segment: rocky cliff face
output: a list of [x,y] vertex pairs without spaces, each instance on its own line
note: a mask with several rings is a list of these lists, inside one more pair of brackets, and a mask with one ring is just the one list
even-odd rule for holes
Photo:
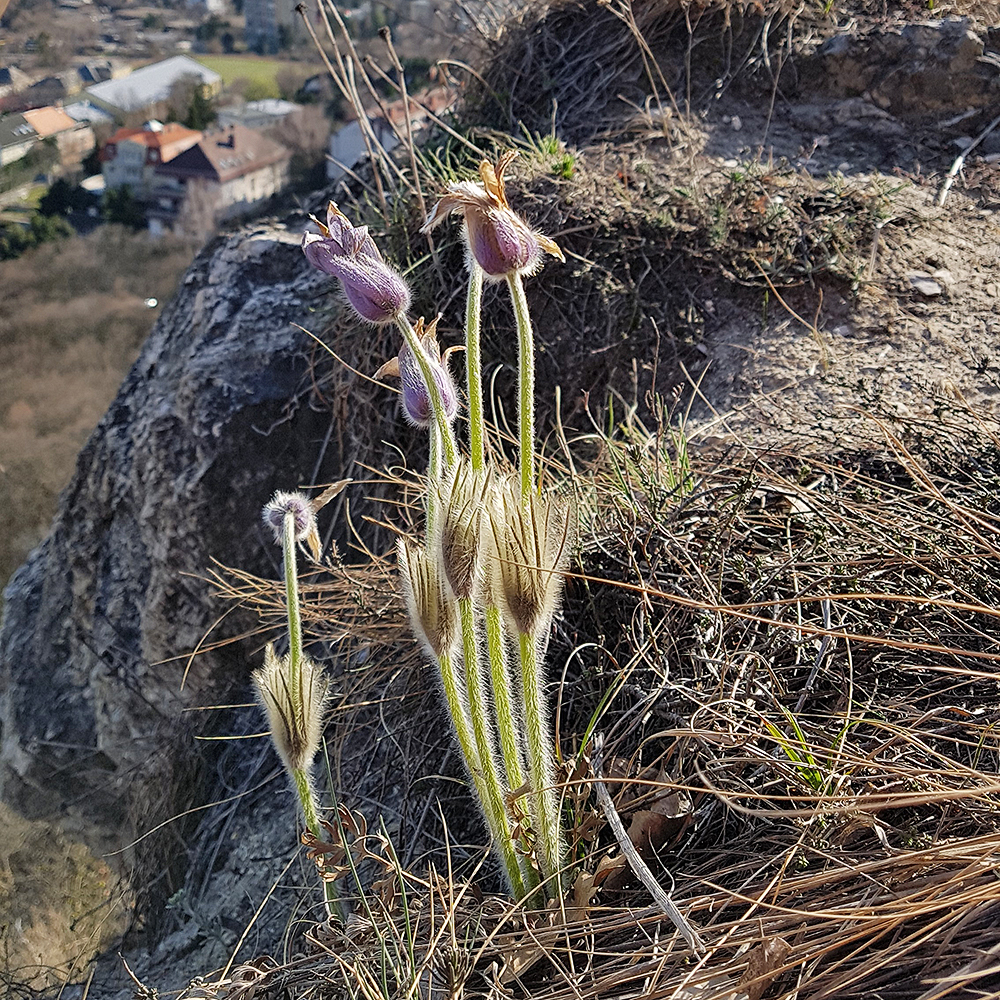
[[217,241],[203,252],[187,275],[179,295],[163,315],[111,407],[82,452],[50,535],[12,579],[5,595],[5,618],[0,640],[0,796],[29,817],[59,817],[96,845],[121,847],[122,831],[133,823],[137,789],[151,780],[170,782],[172,765],[162,751],[166,735],[185,725],[183,710],[246,674],[245,649],[233,647],[195,658],[182,688],[187,661],[180,653],[197,648],[210,628],[206,554],[231,564],[264,570],[269,560],[256,525],[257,511],[276,486],[311,480],[327,422],[323,414],[293,407],[307,385],[309,338],[291,324],[308,322],[309,311],[328,290],[328,282],[307,270],[295,236],[282,229],[263,229],[249,235]]
[[[309,267],[299,247],[304,218],[290,227],[274,224],[217,239],[199,255],[80,457],[50,533],[7,587],[0,646],[0,798],[28,819],[47,820],[113,862],[138,896],[139,925],[130,964],[165,988],[185,984],[200,968],[223,963],[263,897],[274,901],[255,927],[270,942],[280,941],[288,915],[298,904],[294,885],[310,876],[286,869],[280,890],[272,883],[296,851],[295,807],[267,740],[200,742],[197,736],[252,736],[261,732],[261,715],[250,702],[249,673],[261,660],[258,616],[221,599],[209,576],[215,562],[276,580],[281,555],[259,526],[259,510],[276,490],[364,475],[352,464],[359,458],[378,468],[398,461],[412,432],[396,423],[394,398],[379,387],[360,392],[351,369],[375,369],[391,349],[392,333],[340,322],[335,282]],[[391,656],[390,676],[368,708],[352,711],[346,748],[336,734],[337,776],[357,801],[379,802],[382,816],[415,854],[437,821],[430,804],[457,793],[454,782],[439,790],[430,775],[448,771],[449,737],[444,726],[413,725],[413,716],[437,709],[434,686],[406,669],[413,647],[398,620],[389,629],[404,651]],[[359,581],[354,598],[374,620],[396,608],[392,580]],[[118,957],[110,954],[93,984],[90,996],[132,995]],[[349,368],[334,363],[297,324],[332,337]],[[376,674],[363,643],[351,662],[368,679]],[[466,808],[469,819],[452,826],[464,837],[477,814]],[[197,967],[179,962],[197,949]],[[217,711],[191,711],[221,704],[234,706]]]

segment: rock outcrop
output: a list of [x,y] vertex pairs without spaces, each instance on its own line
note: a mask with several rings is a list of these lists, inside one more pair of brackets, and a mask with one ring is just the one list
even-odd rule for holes
[[82,452],[51,532],[7,587],[0,645],[0,796],[29,818],[59,818],[97,847],[122,847],[122,833],[133,825],[137,787],[170,780],[171,764],[162,751],[167,737],[183,724],[185,710],[246,673],[245,649],[235,646],[198,656],[189,665],[183,653],[198,648],[212,624],[206,554],[233,565],[262,571],[271,559],[256,525],[258,509],[276,487],[311,480],[328,417],[305,406],[290,416],[308,381],[310,339],[292,324],[308,322],[310,308],[329,292],[329,282],[306,266],[294,234],[271,228],[214,242],[196,260],[175,300],[165,311],[114,402]]

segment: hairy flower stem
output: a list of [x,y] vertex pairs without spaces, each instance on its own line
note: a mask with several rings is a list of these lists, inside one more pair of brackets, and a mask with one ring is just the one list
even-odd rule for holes
[[541,671],[538,661],[535,637],[520,632],[519,643],[525,720],[527,733],[527,751],[531,791],[529,797],[532,818],[538,840],[542,872],[548,883],[548,893],[557,898],[561,895],[560,879],[564,852],[559,815],[559,806],[555,791],[555,778],[553,764],[552,734],[548,725]]
[[306,827],[315,837],[320,838],[322,831],[319,825],[318,812],[310,779],[305,769],[294,769],[291,774],[302,808]]
[[429,434],[428,473],[429,487],[426,491],[425,501],[426,509],[426,537],[432,537],[435,531],[438,512],[438,497],[435,485],[442,477],[441,461],[442,441],[436,425],[432,425],[428,428]]
[[481,362],[480,323],[483,282],[483,270],[472,260],[470,267],[467,301],[466,322],[466,366],[469,409],[469,438],[471,463],[474,470],[479,471],[485,469],[485,434],[484,403]]
[[297,558],[295,516],[291,511],[284,514],[282,546],[283,551],[289,647],[289,669],[288,686],[297,705],[301,707],[303,700],[301,673],[302,643],[301,626],[297,573]]
[[496,710],[498,731],[507,778],[512,791],[521,787],[525,781],[520,748],[524,742],[517,728],[514,715],[514,699],[507,661],[506,646],[503,638],[501,610],[492,604],[486,607],[485,616],[492,685]]
[[[490,671],[499,738],[509,790],[515,792],[523,787],[525,780],[520,747],[524,746],[524,738],[518,727],[514,712],[515,702],[507,660],[507,647],[504,640],[501,611],[494,603],[485,609],[485,620]],[[539,883],[537,870],[529,863],[530,846],[526,843],[523,851],[524,857],[521,868],[526,888],[531,892],[537,888]]]
[[507,279],[518,332],[519,366],[518,388],[519,394],[519,461],[522,499],[527,500],[536,490],[534,467],[534,444],[535,432],[534,409],[534,342],[532,325],[521,276],[515,272],[507,275]]
[[512,890],[519,899],[526,894],[523,873],[514,845],[510,817],[507,810],[496,751],[491,736],[488,714],[489,706],[481,672],[473,600],[461,599],[459,605],[461,619],[466,688],[475,741],[482,770],[482,781],[486,794],[482,799],[488,822],[501,855]]
[[[302,809],[306,827],[317,840],[322,840],[325,834],[319,824],[318,811],[312,786],[308,773],[303,769],[293,769],[291,775]],[[323,880],[324,899],[328,916],[337,916],[342,920],[346,920],[348,911],[344,901],[339,898],[334,882]]]
[[436,425],[441,437],[443,465],[442,473],[453,466],[457,460],[457,449],[453,432],[447,417],[439,385],[433,375],[431,360],[409,320],[401,313],[397,319],[397,325],[417,361],[421,374],[429,395]]
[[[491,796],[489,787],[473,730],[461,695],[459,674],[450,656],[446,654],[439,657],[439,667],[446,700],[461,750],[473,782],[490,831],[500,851],[505,871],[512,893],[521,898],[524,894],[524,887],[508,824],[506,839],[502,835],[503,824],[497,824],[497,813],[495,809],[495,798]],[[505,820],[501,795],[499,816]]]
[[[297,553],[295,535],[295,515],[286,511],[283,523],[283,548],[289,645],[288,668],[288,686],[295,712],[305,712],[305,693],[303,689],[302,660],[303,650],[297,572]],[[323,832],[319,824],[315,798],[308,772],[305,768],[292,768],[290,774],[301,806],[306,827],[317,839],[322,839]],[[325,903],[328,915],[346,919],[347,914],[343,902],[339,899],[333,882],[323,881]]]

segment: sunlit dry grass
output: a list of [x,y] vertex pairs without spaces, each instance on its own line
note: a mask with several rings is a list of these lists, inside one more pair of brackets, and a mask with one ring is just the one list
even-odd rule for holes
[[193,247],[172,240],[160,241],[113,227],[103,227],[90,235],[47,244],[15,260],[0,263],[0,390],[0,505],[7,512],[6,529],[0,536],[0,581],[5,581],[48,527],[59,491],[68,483],[78,451],[106,409],[161,309],[145,306],[146,298],[168,299],[193,255]]

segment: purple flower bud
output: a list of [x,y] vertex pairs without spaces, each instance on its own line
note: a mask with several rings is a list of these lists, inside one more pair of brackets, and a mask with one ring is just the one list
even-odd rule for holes
[[294,519],[294,530],[296,542],[307,540],[315,529],[316,521],[314,508],[309,499],[300,493],[289,493],[278,491],[263,509],[262,516],[264,524],[272,530],[279,545],[284,541],[284,525],[286,515],[291,514]]
[[501,277],[510,273],[532,273],[541,261],[542,248],[538,238],[517,215],[507,210],[483,210],[468,208],[465,213],[469,250],[486,275],[492,277]]
[[[401,382],[402,411],[411,423],[419,427],[428,427],[433,419],[433,409],[430,394],[425,383],[416,357],[405,340],[398,357],[398,365]],[[421,328],[418,322],[418,335],[430,359],[433,376],[441,395],[446,417],[449,423],[453,421],[458,411],[458,396],[456,386],[434,336],[433,323],[428,333],[421,335]]]
[[323,234],[307,233],[303,236],[302,248],[309,262],[319,269],[338,278],[343,285],[348,302],[363,320],[376,324],[391,323],[409,308],[410,291],[402,277],[385,263],[365,226],[354,227],[331,202],[328,209],[327,225],[315,220]]
[[532,230],[522,218],[512,211],[506,196],[503,174],[517,152],[509,150],[495,166],[484,160],[480,165],[481,184],[465,181],[450,184],[446,193],[431,211],[422,230],[428,232],[452,212],[460,211],[464,218],[469,260],[477,263],[488,278],[499,279],[512,274],[531,274],[541,265],[543,251],[564,260],[563,252],[553,240]]

